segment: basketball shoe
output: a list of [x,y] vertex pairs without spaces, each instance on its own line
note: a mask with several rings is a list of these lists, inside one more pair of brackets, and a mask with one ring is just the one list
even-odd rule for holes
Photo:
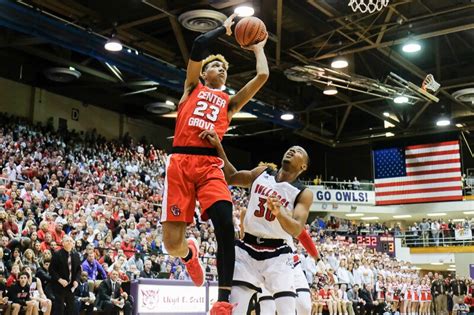
[[195,285],[199,287],[204,284],[204,276],[205,272],[204,268],[199,259],[198,254],[198,245],[196,239],[191,238],[187,240],[190,249],[192,253],[192,257],[189,261],[185,262],[183,261],[186,267],[187,272],[188,272],[191,279]]
[[214,303],[210,311],[210,315],[231,315],[234,307],[234,305],[224,301],[219,301]]

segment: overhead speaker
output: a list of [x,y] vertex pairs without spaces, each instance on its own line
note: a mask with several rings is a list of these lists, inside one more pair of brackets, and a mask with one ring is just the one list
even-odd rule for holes
[[167,102],[155,102],[148,104],[145,106],[145,110],[153,114],[160,115],[166,114],[171,112],[175,110],[177,106],[170,104],[165,103]]
[[204,33],[214,29],[222,25],[227,18],[227,16],[222,13],[217,11],[204,9],[194,10],[183,13],[177,18],[183,27],[192,31]]
[[81,72],[71,67],[70,68],[60,67],[55,67],[44,70],[44,75],[51,81],[64,83],[71,82],[81,77]]

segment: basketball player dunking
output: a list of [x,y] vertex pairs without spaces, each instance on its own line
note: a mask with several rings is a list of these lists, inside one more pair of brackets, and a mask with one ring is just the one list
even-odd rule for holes
[[[192,239],[186,241],[185,237],[186,225],[192,223],[197,198],[200,204],[203,220],[211,219],[214,226],[218,246],[217,255],[217,265],[219,288],[218,300],[211,310],[211,314],[232,314],[232,305],[228,302],[232,284],[235,256],[231,195],[221,169],[223,161],[218,158],[216,151],[207,140],[199,138],[199,134],[204,130],[214,130],[219,138],[223,137],[233,116],[253,97],[266,81],[269,75],[269,70],[264,50],[265,40],[255,45],[245,48],[254,51],[256,59],[256,76],[237,93],[231,97],[221,90],[226,83],[228,63],[222,55],[208,56],[210,45],[222,34],[232,35],[231,28],[235,15],[231,15],[224,23],[223,26],[197,37],[193,45],[188,63],[184,92],[179,104],[172,153],[169,157],[167,164],[163,201],[162,219],[164,246],[170,255],[182,258],[189,274],[196,286],[204,284],[204,270],[198,258],[198,243]],[[200,77],[204,80],[204,86],[200,81]]]
[[[268,290],[275,300],[277,314],[295,314],[296,309],[295,302],[296,292],[293,269],[293,238],[299,238],[305,232],[304,228],[313,199],[313,194],[300,183],[297,177],[308,168],[309,158],[305,150],[298,146],[291,147],[283,156],[281,169],[273,171],[264,166],[260,166],[249,171],[237,171],[227,158],[219,139],[215,131],[203,131],[199,137],[207,140],[216,148],[219,155],[225,162],[224,171],[228,184],[243,187],[251,188],[248,209],[243,222],[243,227],[245,232],[242,240],[236,242],[236,259],[231,298],[231,303],[236,303],[235,314],[246,314],[249,302],[255,292],[264,287]],[[268,314],[262,309],[260,314]]]

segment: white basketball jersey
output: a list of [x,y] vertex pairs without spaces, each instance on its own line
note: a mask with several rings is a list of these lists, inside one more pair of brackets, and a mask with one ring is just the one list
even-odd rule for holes
[[267,169],[255,179],[251,187],[250,198],[246,214],[243,223],[245,232],[261,238],[276,239],[285,239],[288,245],[294,248],[293,237],[284,230],[276,218],[266,206],[267,198],[272,195],[276,195],[280,200],[283,207],[292,215],[294,210],[295,203],[299,195],[305,187],[298,181],[293,183],[283,182],[276,182],[276,172],[269,169]]

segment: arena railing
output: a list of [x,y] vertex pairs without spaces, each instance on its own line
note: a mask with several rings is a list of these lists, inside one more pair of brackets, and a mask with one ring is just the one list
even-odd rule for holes
[[370,182],[365,182],[365,181],[357,183],[352,182],[352,181],[348,182],[340,181],[321,181],[320,183],[316,184],[314,180],[304,180],[303,183],[307,186],[321,186],[325,189],[348,190],[358,190],[373,191],[374,189],[374,184]]
[[417,234],[408,233],[396,235],[396,237],[402,239],[402,246],[407,247],[426,247],[449,246],[474,246],[474,239],[471,234],[470,238],[466,237],[463,239],[456,238],[456,237],[451,235],[449,236],[440,235],[438,242],[433,238],[430,233],[424,240],[420,232]]

